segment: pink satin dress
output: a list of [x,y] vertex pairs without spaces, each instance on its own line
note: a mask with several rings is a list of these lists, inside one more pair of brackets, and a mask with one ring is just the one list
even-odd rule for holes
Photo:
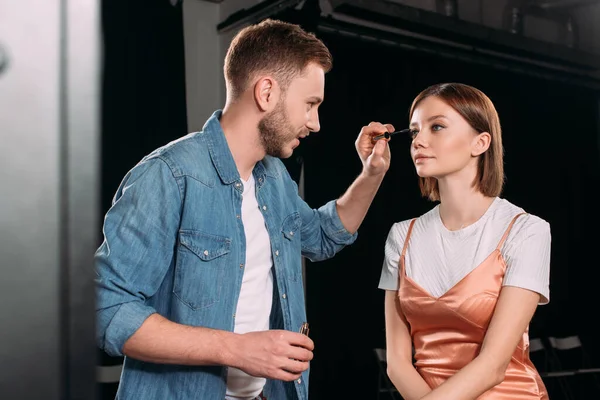
[[[415,220],[411,221],[400,259],[400,278],[398,294],[401,307],[410,326],[410,331],[415,351],[415,368],[432,389],[440,385],[464,367],[478,355],[497,302],[505,272],[506,266],[500,250],[519,214],[513,218],[497,247],[484,261],[440,297],[434,297],[416,283],[406,276],[404,261],[410,237]],[[504,381],[481,395],[478,400],[545,400],[549,398],[544,383],[529,357],[529,337],[527,328],[518,344],[506,372]]]

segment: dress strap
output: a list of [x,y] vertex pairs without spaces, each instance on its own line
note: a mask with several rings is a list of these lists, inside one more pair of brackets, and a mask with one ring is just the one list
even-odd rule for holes
[[524,212],[516,215],[512,220],[508,227],[503,236],[498,244],[496,249],[499,250],[501,249],[511,230],[518,217],[520,217],[522,215],[527,214]]
[[399,262],[399,272],[400,272],[398,276],[399,279],[405,275],[405,267],[404,262],[406,250],[407,250],[409,241],[416,218],[414,218],[410,223],[404,243],[402,252],[399,259],[398,264]]
[[404,257],[407,249],[410,238],[415,221],[416,223],[416,218],[415,218],[411,220],[407,233],[404,243],[403,249],[401,255],[401,257]]

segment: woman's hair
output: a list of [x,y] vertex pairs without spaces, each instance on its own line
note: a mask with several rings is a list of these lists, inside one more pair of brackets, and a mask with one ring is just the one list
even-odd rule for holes
[[[450,106],[462,116],[477,133],[488,132],[491,136],[491,142],[489,147],[479,158],[476,178],[473,183],[478,190],[485,195],[491,197],[499,196],[502,190],[504,182],[503,150],[501,132],[501,126],[497,112],[491,100],[481,91],[468,85],[457,83],[444,83],[430,86],[421,92],[414,100],[410,110],[409,119],[411,119],[416,108],[423,100],[431,96],[435,96]],[[437,179],[432,177],[418,179],[422,195],[433,201],[439,201],[439,189]]]

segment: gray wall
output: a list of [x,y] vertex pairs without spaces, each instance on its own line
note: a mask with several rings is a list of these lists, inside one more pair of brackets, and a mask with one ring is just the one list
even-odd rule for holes
[[0,0],[0,51],[5,64],[0,73],[0,203],[0,260],[2,268],[0,283],[0,399],[94,399],[95,350],[93,331],[93,315],[92,257],[96,242],[98,134],[99,64],[99,16],[97,0],[18,0]]

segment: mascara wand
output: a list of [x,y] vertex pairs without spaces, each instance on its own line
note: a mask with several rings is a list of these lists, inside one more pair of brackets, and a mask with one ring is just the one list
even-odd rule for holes
[[397,134],[406,134],[411,132],[411,128],[407,128],[398,131],[390,132],[386,132],[382,134],[372,137],[372,140],[375,141],[385,138],[385,139],[389,139],[393,136]]

